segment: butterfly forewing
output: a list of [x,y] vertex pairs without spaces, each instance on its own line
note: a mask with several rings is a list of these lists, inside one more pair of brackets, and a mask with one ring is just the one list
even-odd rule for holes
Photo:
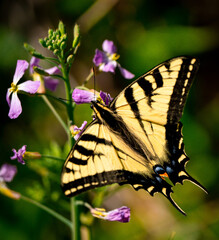
[[110,107],[115,110],[118,114],[122,115],[124,114],[129,115],[134,118],[140,118],[147,121],[156,123],[161,125],[178,123],[181,118],[187,95],[199,65],[198,61],[194,58],[179,57],[172,59],[161,64],[142,76],[127,87],[115,98]]

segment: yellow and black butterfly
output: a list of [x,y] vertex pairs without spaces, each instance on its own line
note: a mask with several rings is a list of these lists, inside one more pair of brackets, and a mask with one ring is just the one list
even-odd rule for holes
[[61,186],[66,196],[73,196],[90,189],[110,184],[117,183],[121,185],[126,184],[131,184],[135,190],[144,189],[152,195],[157,192],[162,193],[181,213],[185,214],[183,210],[177,205],[171,197],[172,190],[172,186],[164,180],[164,176],[169,177],[173,184],[179,183],[183,184],[183,180],[189,180],[207,192],[207,190],[187,173],[185,169],[185,165],[189,159],[184,150],[184,146],[182,132],[182,124],[180,120],[189,90],[199,65],[198,59],[189,57],[178,57],[167,61],[157,66],[136,80],[118,94],[111,103],[107,106],[97,101],[92,101],[92,107],[95,114],[95,118],[86,128],[70,152],[64,165],[61,178]]

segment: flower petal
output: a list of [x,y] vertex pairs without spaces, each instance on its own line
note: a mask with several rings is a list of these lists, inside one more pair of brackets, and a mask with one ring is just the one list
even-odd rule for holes
[[74,128],[74,132],[78,132],[74,137],[75,140],[79,140],[78,139],[81,135],[83,133],[85,126],[86,128],[87,121],[84,121],[81,126],[81,127],[78,128],[76,125]]
[[29,71],[30,69],[30,74],[33,74],[34,71],[33,68],[35,66],[39,67],[39,63],[40,59],[35,57],[32,57],[30,61],[30,67]]
[[18,162],[19,162],[24,165],[25,163],[24,159],[23,161],[24,153],[25,155],[27,145],[23,145],[22,148],[19,149],[17,154],[17,158]]
[[130,209],[128,207],[124,206],[119,208],[108,212],[105,219],[111,221],[117,221],[125,223],[130,221]]
[[114,41],[106,40],[105,40],[102,45],[102,49],[106,52],[110,54],[116,53],[117,51],[117,49],[113,42]]
[[12,92],[9,87],[6,94],[6,100],[9,106],[11,105],[11,104],[10,96]]
[[103,101],[104,102],[107,107],[113,99],[110,95],[111,94],[106,93],[102,91],[100,91],[100,96]]
[[11,158],[10,156],[10,159],[13,160],[17,159],[17,155],[18,155],[17,151],[14,149],[12,149],[12,150],[14,154]]
[[127,79],[132,79],[135,75],[130,72],[127,70],[123,68],[119,65],[118,66],[118,67],[123,77]]
[[80,131],[84,129],[87,123],[87,121],[84,121],[80,127],[75,126],[74,128],[74,132],[75,131],[81,130]]
[[117,221],[125,223],[130,221],[130,209],[128,207],[124,206],[117,209],[111,210],[113,211],[106,212],[105,209],[97,208],[90,208],[90,211],[93,216],[98,218],[110,221]]
[[105,53],[101,51],[98,49],[95,50],[95,55],[93,59],[93,63],[97,66],[98,66],[103,63],[107,63],[109,61],[108,58]]
[[14,119],[18,117],[21,113],[22,112],[22,108],[21,103],[17,95],[17,92],[15,92],[12,94],[11,103],[8,116],[12,119]]
[[22,83],[18,85],[18,89],[19,91],[23,91],[31,94],[35,94],[40,86],[40,81],[33,81],[29,80],[27,81]]
[[16,86],[17,83],[24,74],[27,69],[29,65],[30,64],[26,61],[24,60],[17,60],[17,63],[15,73],[13,77],[13,82]]
[[17,172],[17,170],[16,166],[14,166],[6,163],[4,164],[3,164],[0,170],[0,178],[5,182],[10,182],[12,181],[14,177]]
[[58,86],[59,82],[59,81],[60,80],[49,77],[44,77],[44,83],[46,88],[52,91],[55,91],[57,86]]
[[57,74],[61,73],[60,69],[56,66],[53,67],[48,69],[45,69],[45,73],[46,72],[51,75],[53,74]]
[[117,65],[117,62],[115,61],[111,61],[106,64],[101,65],[99,68],[100,71],[106,72],[110,72],[115,73],[115,69]]
[[93,92],[92,94],[92,92],[80,89],[76,89],[78,88],[74,89],[73,94],[72,92],[72,97],[76,104],[90,103],[91,101],[95,99],[95,96]]

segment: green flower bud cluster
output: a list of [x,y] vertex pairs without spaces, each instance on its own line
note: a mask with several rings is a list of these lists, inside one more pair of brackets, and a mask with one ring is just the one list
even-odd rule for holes
[[65,49],[67,45],[67,34],[63,23],[61,22],[60,21],[58,29],[55,30],[55,31],[51,29],[48,30],[48,37],[43,38],[45,39],[40,39],[39,41],[41,45],[54,53],[54,55],[60,56],[61,54]]

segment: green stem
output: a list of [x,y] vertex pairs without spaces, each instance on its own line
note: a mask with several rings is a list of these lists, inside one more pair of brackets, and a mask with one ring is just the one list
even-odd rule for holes
[[91,205],[86,202],[79,200],[77,201],[76,202],[77,205],[81,205],[87,207],[90,211],[92,209]]
[[52,156],[46,155],[41,155],[41,158],[46,158],[50,159],[64,162],[64,159],[62,158]]
[[[67,102],[66,106],[69,119],[68,126],[72,125],[74,123],[74,119],[73,115],[74,107],[72,100],[71,88],[68,74],[68,70],[67,70],[65,62],[60,58],[62,72],[64,81],[65,81],[66,98]],[[76,197],[74,197],[70,199],[71,214],[72,228],[72,240],[80,240],[80,221],[79,217],[80,215],[79,211],[78,206],[76,203]],[[70,131],[68,131],[69,133],[69,141],[70,147],[72,147],[74,143],[74,140],[71,135]]]
[[79,212],[78,205],[76,203],[77,200],[75,199],[78,197],[73,197],[70,199],[71,209],[71,218],[73,222],[73,226],[74,230],[72,240],[80,240],[80,226],[79,215],[80,217]]
[[55,97],[55,96],[45,93],[38,93],[35,95],[39,96],[43,96],[43,95],[47,97],[52,98],[62,104],[66,106],[65,99]]
[[88,82],[94,75],[94,74],[93,70],[92,70],[83,83],[82,86],[85,86]]
[[67,70],[64,67],[63,72],[63,77],[65,80],[66,97],[66,101],[68,104],[66,105],[67,109],[68,117],[69,115],[69,121],[70,119],[69,125],[73,124],[74,120],[73,115],[73,109],[74,111],[72,99],[71,89],[70,82],[68,76]]
[[54,217],[58,219],[62,222],[64,223],[72,229],[73,232],[71,221],[70,221],[64,217],[60,214],[51,209],[44,205],[36,201],[25,196],[21,195],[21,199],[34,205],[42,209],[53,216]]
[[57,119],[63,127],[67,134],[69,134],[69,130],[68,128],[59,115],[53,106],[45,95],[43,95],[41,96],[50,109],[53,113]]
[[45,59],[44,60],[48,62],[56,65],[56,67],[58,63],[59,64],[60,63],[58,59],[56,58],[49,57],[45,57]]

